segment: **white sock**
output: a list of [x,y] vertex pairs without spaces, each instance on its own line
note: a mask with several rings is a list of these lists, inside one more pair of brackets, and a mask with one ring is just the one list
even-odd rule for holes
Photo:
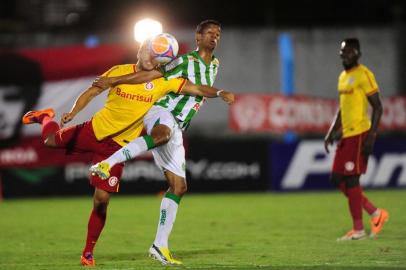
[[168,240],[174,224],[176,217],[178,207],[178,203],[171,198],[165,197],[162,200],[160,210],[160,215],[157,230],[156,236],[154,241],[154,245],[158,247],[164,247],[169,248],[168,244]]
[[374,213],[373,212],[371,216],[374,217],[378,217],[380,215],[381,211],[378,207]]
[[148,150],[148,146],[144,138],[145,137],[138,137],[138,138],[132,141],[127,145],[123,147],[117,151],[108,158],[101,162],[107,162],[110,166],[111,169],[115,164],[127,161],[133,159],[137,156]]

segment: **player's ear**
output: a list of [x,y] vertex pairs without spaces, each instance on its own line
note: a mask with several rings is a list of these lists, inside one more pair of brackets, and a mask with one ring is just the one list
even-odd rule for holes
[[201,33],[196,33],[195,35],[196,43],[199,43],[201,39]]

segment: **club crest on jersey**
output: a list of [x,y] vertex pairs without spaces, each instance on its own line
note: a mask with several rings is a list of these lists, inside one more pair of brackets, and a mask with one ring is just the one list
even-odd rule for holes
[[115,186],[118,182],[118,178],[114,176],[113,176],[109,178],[108,183],[111,187]]
[[348,85],[353,85],[354,81],[354,79],[355,78],[351,77],[348,79]]
[[148,82],[144,84],[144,86],[145,90],[152,90],[154,88],[154,84],[152,82]]

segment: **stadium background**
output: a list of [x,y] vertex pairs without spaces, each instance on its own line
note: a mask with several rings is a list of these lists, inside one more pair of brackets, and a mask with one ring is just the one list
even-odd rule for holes
[[[223,24],[220,44],[216,50],[221,66],[215,86],[235,91],[238,95],[236,104],[229,108],[219,100],[208,100],[185,135],[185,141],[188,169],[187,174],[191,204],[199,199],[211,201],[215,205],[225,199],[218,197],[201,197],[192,193],[222,194],[226,192],[240,198],[235,192],[245,192],[251,201],[260,198],[262,204],[266,199],[263,193],[248,193],[253,192],[283,193],[294,204],[299,205],[308,203],[312,210],[330,198],[342,203],[342,216],[346,217],[344,200],[332,191],[328,178],[333,155],[324,154],[323,139],[336,108],[336,94],[337,77],[342,68],[338,53],[340,42],[345,37],[360,37],[363,56],[360,60],[375,73],[385,104],[385,110],[378,140],[366,175],[362,177],[362,185],[381,202],[391,204],[393,213],[404,213],[404,188],[406,184],[406,107],[404,95],[406,90],[406,30],[405,3],[401,1],[292,1],[233,1],[231,5],[226,1],[126,1],[66,0],[55,1],[5,0],[0,2],[0,194],[1,231],[6,231],[6,213],[15,211],[11,203],[20,202],[20,198],[39,198],[57,204],[54,198],[84,196],[90,201],[92,190],[87,181],[89,156],[73,156],[66,158],[63,151],[48,150],[40,144],[39,128],[34,126],[22,127],[20,121],[24,111],[54,106],[58,117],[72,106],[74,99],[94,78],[112,65],[136,61],[136,47],[132,31],[133,23],[147,16],[161,21],[165,31],[175,34],[181,46],[181,53],[194,48],[194,32],[196,24],[207,18],[217,19]],[[166,183],[154,164],[150,154],[146,154],[126,166],[120,194],[124,199],[137,198],[139,194],[156,194],[166,189]],[[382,254],[389,245],[396,251],[391,266],[398,268],[406,263],[403,258],[395,256],[405,251],[404,236],[397,242],[398,250],[386,242],[384,247],[375,244]],[[79,123],[90,117],[103,103],[102,95],[86,108],[73,123]],[[286,193],[286,191],[318,191],[312,203],[301,193]],[[403,218],[397,229],[404,234],[405,221]],[[281,197],[272,197],[271,202],[280,203]],[[280,262],[283,266],[290,259],[286,258]],[[323,221],[325,211],[318,213]],[[216,212],[214,218],[226,215]],[[298,258],[296,263],[309,263]],[[356,265],[352,260],[348,265]]]

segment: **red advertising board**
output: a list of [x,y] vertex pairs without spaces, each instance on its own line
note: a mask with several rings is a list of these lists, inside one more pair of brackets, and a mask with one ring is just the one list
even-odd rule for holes
[[[237,132],[269,132],[282,133],[288,131],[292,131],[300,133],[325,133],[333,120],[337,110],[337,101],[333,99],[309,97],[305,96],[294,96],[290,97],[278,95],[245,94],[247,95],[237,95],[235,103],[231,106],[230,121],[230,127]],[[387,131],[406,130],[406,97],[395,96],[383,99],[384,113],[382,117],[380,129]]]

